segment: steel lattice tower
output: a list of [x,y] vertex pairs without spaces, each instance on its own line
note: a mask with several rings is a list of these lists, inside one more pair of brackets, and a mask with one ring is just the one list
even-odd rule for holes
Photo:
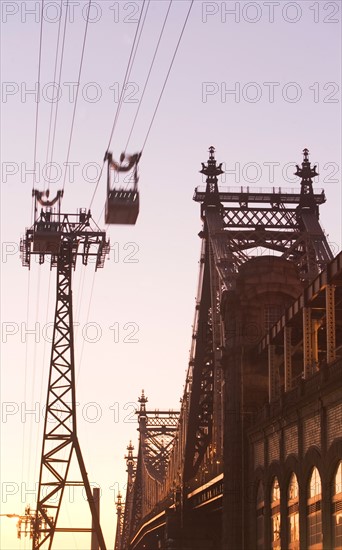
[[[96,535],[100,550],[105,550],[105,544],[94,499],[91,490],[77,435],[73,319],[72,296],[72,271],[76,265],[77,256],[81,257],[83,265],[87,265],[89,258],[94,259],[95,269],[103,267],[105,258],[109,250],[109,244],[104,233],[94,223],[89,212],[81,210],[76,214],[60,214],[60,202],[62,193],[58,193],[55,201],[42,201],[43,193],[34,190],[36,219],[32,228],[27,230],[25,239],[21,243],[22,265],[30,267],[31,255],[38,255],[41,264],[48,255],[52,267],[57,267],[57,287],[55,315],[45,417],[36,513],[33,526],[32,549],[37,550],[46,543],[51,550],[55,532],[91,532]],[[58,528],[57,524],[64,492],[67,485],[84,487],[89,505],[92,519],[92,528]],[[75,453],[82,481],[69,481],[68,477],[71,460]],[[58,201],[58,213],[52,212],[51,205]],[[42,204],[41,214],[37,218],[37,203]]]

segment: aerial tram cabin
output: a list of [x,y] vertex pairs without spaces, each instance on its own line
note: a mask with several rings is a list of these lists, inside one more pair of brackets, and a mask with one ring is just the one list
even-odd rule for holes
[[[49,201],[49,190],[42,192],[33,189],[33,195],[35,198],[35,218],[33,240],[33,252],[44,253],[58,254],[60,249],[61,238],[60,207],[61,199],[63,195],[63,191],[58,191],[56,196],[53,200]],[[57,202],[58,204],[58,211],[57,213],[53,211],[52,206]],[[38,204],[45,207],[41,209],[41,213],[39,217],[37,216],[38,212]],[[45,195],[46,199],[43,198]]]
[[[139,212],[139,199],[137,166],[142,153],[137,153],[133,155],[126,155],[123,152],[120,157],[120,165],[113,160],[111,152],[107,152],[105,158],[108,162],[107,179],[107,195],[105,209],[105,223],[110,224],[116,224],[135,225]],[[117,172],[128,172],[133,169],[133,188],[129,189],[111,187],[111,169]],[[127,163],[123,164],[125,158]]]

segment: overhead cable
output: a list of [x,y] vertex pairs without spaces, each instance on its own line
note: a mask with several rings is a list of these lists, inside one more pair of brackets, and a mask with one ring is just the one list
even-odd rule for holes
[[[32,192],[34,188],[36,181],[36,166],[37,148],[38,126],[39,113],[40,93],[40,86],[41,64],[42,49],[43,27],[43,16],[44,0],[42,0],[41,7],[41,15],[40,36],[39,43],[38,66],[38,71],[37,94],[37,99],[35,121],[35,127],[34,150],[33,177]],[[32,209],[31,216],[33,213],[33,203],[32,205]]]
[[[142,16],[144,10],[145,0],[143,2],[141,11],[136,30],[131,50],[128,62],[124,79],[124,84],[123,84],[117,109],[115,114],[112,128],[106,151],[108,151],[111,143],[116,123],[118,115],[119,105],[125,85],[128,73],[129,73],[133,56],[136,49],[136,45],[138,38]],[[89,209],[90,209],[94,200],[102,174],[105,162],[105,160],[103,160],[101,168],[93,194],[90,203]]]
[[185,29],[194,1],[195,0],[192,0],[185,20],[175,51],[171,61],[171,63],[164,82],[155,110],[150,124],[143,144],[141,151],[143,151],[145,147],[148,138],[155,118],[160,102],[168,80],[174,61]]
[[[61,55],[58,80],[57,90],[60,90],[61,77],[63,65],[66,33],[67,22],[67,18],[69,6],[69,0],[66,0],[66,10],[65,14],[63,36],[62,40]],[[55,109],[53,127],[52,139],[50,157],[50,166],[52,166],[56,132],[59,101],[57,96],[56,108]],[[55,82],[55,78],[57,65],[57,59],[59,43],[60,24],[59,26],[58,35],[58,39],[56,55],[54,82]],[[49,134],[48,145],[49,150],[50,138],[51,123],[52,117],[52,111],[53,103],[52,101],[50,116]],[[63,0],[61,0],[62,5]]]
[[64,174],[63,187],[63,191],[65,187],[67,169],[70,154],[71,144],[73,133],[78,98],[79,92],[80,82],[82,70],[84,56],[86,41],[88,28],[90,8],[92,0],[89,0],[88,6],[86,23],[85,28],[83,43],[81,57],[79,70],[77,83],[75,100],[73,112],[72,121],[69,140],[67,155],[66,164],[66,168]]
[[156,56],[158,51],[162,36],[164,32],[165,27],[173,0],[170,0],[166,15],[165,16],[162,28],[159,37],[155,50],[154,54],[145,83],[135,116],[125,147],[124,152],[126,152],[132,133],[136,122],[145,93],[149,80]]

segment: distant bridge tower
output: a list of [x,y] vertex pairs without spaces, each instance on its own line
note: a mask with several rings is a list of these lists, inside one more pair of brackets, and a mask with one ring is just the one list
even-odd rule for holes
[[125,457],[126,461],[128,478],[127,479],[126,495],[124,507],[124,514],[123,519],[122,532],[120,538],[121,542],[115,550],[121,550],[128,547],[129,537],[131,530],[132,523],[133,503],[133,497],[134,483],[136,475],[136,465],[137,457],[133,456],[134,447],[131,440],[127,448],[128,453]]
[[[81,258],[84,266],[92,259],[96,269],[103,267],[105,258],[109,250],[109,245],[104,232],[100,231],[92,219],[90,212],[82,209],[76,214],[64,214],[60,212],[61,191],[53,201],[46,201],[43,197],[44,193],[33,191],[35,199],[35,219],[33,227],[27,230],[25,239],[21,243],[22,264],[29,267],[32,255],[38,256],[41,265],[48,256],[51,267],[57,267],[56,305],[44,427],[36,514],[33,529],[33,550],[37,550],[45,545],[51,550],[55,532],[95,532],[100,550],[105,550],[105,544],[94,499],[91,490],[77,435],[76,418],[76,388],[74,354],[73,314],[72,301],[72,270],[75,269],[77,257]],[[65,487],[72,486],[84,487],[91,512],[93,528],[57,527]],[[68,480],[68,475],[73,454],[76,458],[81,476],[81,481]],[[56,202],[58,207],[56,212],[51,209]],[[38,204],[42,207],[38,216]]]
[[122,502],[122,497],[120,492],[119,491],[116,502],[117,518],[117,525],[116,530],[115,545],[114,550],[119,550],[121,549],[122,541],[123,527],[124,519],[124,505]]

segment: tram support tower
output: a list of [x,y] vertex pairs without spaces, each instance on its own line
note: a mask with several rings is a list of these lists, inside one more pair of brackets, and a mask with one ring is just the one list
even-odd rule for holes
[[[21,244],[22,265],[29,267],[33,255],[38,256],[41,265],[48,256],[51,267],[57,267],[56,305],[44,427],[36,511],[33,523],[32,549],[37,550],[44,545],[51,550],[55,532],[89,532],[96,536],[100,550],[106,550],[96,505],[91,490],[77,435],[73,321],[72,298],[72,271],[76,266],[77,256],[81,257],[84,266],[91,262],[95,264],[95,269],[103,267],[105,258],[110,249],[105,232],[100,230],[92,219],[90,211],[81,209],[75,214],[61,214],[61,200],[63,193],[59,191],[55,199],[51,201],[43,198],[49,194],[34,190],[35,204],[35,219],[33,227],[26,230],[26,235]],[[70,485],[84,487],[89,505],[92,522],[92,528],[69,528],[57,527],[59,515],[65,488]],[[75,453],[82,481],[69,481],[68,474],[72,458]],[[42,211],[38,215],[39,205]],[[51,209],[56,203],[56,210]]]

